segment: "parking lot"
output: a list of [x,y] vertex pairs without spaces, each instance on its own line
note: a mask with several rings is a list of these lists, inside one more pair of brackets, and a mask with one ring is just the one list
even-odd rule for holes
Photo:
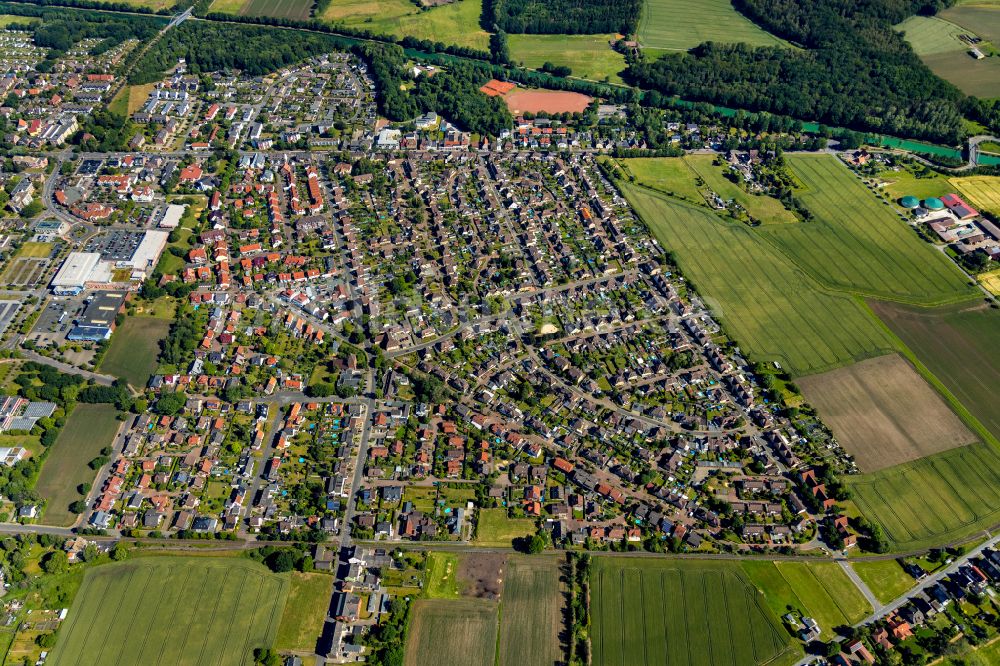
[[116,262],[129,260],[133,257],[143,238],[143,232],[138,232],[118,230],[111,230],[106,233],[102,233],[88,242],[85,249],[86,252],[99,252],[103,260]]

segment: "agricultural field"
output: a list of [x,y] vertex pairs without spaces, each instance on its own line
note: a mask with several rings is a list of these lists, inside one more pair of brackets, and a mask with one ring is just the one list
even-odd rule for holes
[[317,639],[322,632],[324,622],[330,602],[333,580],[331,576],[325,574],[292,572],[287,597],[276,635],[275,649],[283,651],[315,651]]
[[940,17],[975,33],[979,37],[994,44],[1000,44],[1000,5],[988,1],[962,2],[940,13]]
[[[746,225],[724,221],[709,211],[630,184],[620,183],[622,191],[662,245],[674,253],[684,273],[745,351],[758,361],[778,361],[796,377],[823,372],[864,359],[895,351],[897,342],[853,296],[826,290]],[[776,225],[770,228],[786,230],[800,225]]]
[[157,83],[124,86],[117,94],[109,105],[109,110],[122,115],[130,116],[142,108],[150,93],[155,87]]
[[236,558],[180,557],[146,557],[89,570],[60,631],[60,638],[47,663],[56,666],[84,663],[136,666],[150,664],[180,664],[224,666],[241,666],[250,662],[253,649],[273,645],[288,588],[288,578],[270,573],[262,565]]
[[875,560],[855,562],[851,565],[857,574],[881,603],[888,603],[901,596],[914,586],[916,582],[910,575],[905,572],[899,562],[895,560]]
[[985,428],[995,438],[1000,438],[1000,395],[996,389],[1000,384],[1000,345],[994,344],[1000,337],[1000,311],[991,309],[980,301],[967,302],[939,308],[926,309],[874,301],[869,303],[874,311],[943,385]]
[[248,0],[240,14],[251,16],[267,16],[299,20],[304,20],[310,18],[313,0]]
[[973,59],[966,50],[934,54],[920,57],[924,63],[938,76],[952,83],[966,94],[986,98],[1000,96],[1000,57],[993,56],[981,60]]
[[145,316],[129,316],[113,335],[110,347],[104,357],[100,366],[100,371],[123,379],[134,387],[140,388],[145,387],[157,367],[157,358],[159,354],[159,343],[168,334],[170,319]]
[[967,31],[955,24],[937,17],[919,16],[913,16],[896,26],[897,30],[901,31],[916,53],[921,56],[968,49],[967,44],[959,39],[959,35],[968,33]]
[[509,547],[513,539],[534,534],[536,530],[534,520],[525,518],[517,519],[509,519],[505,509],[483,509],[478,511],[478,520],[475,543],[482,546]]
[[975,442],[976,437],[949,408],[945,402],[905,359],[896,353],[868,360],[843,368],[801,379],[798,383],[806,399],[832,429],[838,440],[855,459],[862,471],[871,472]]
[[835,627],[857,623],[873,611],[871,607],[837,563],[814,563],[746,561],[742,563],[744,570],[763,595],[769,607],[779,617],[792,610],[813,618],[819,623],[825,639],[831,638],[836,634]]
[[[996,9],[967,7],[956,8],[956,13],[942,12],[938,17],[913,16],[897,26],[926,65],[938,75],[954,84],[967,94],[985,97],[992,97],[1000,94],[1000,59],[995,58],[975,59],[969,53],[970,45],[958,38],[966,33],[977,35],[988,41],[993,41],[1000,37],[1000,11]],[[988,46],[982,44],[981,49],[988,54],[990,50]],[[994,31],[992,38],[989,33],[991,26]]]
[[978,282],[993,295],[1000,296],[1000,269],[995,269],[995,270],[980,274],[976,276]]
[[497,634],[497,607],[495,603],[476,599],[443,600],[419,599],[413,603],[409,634],[407,641],[405,661],[406,666],[425,666],[429,664],[461,664],[471,666],[493,666],[495,661]]
[[707,41],[724,42],[740,42],[758,46],[786,45],[784,41],[767,32],[739,13],[729,0],[700,0],[696,4],[685,0],[647,0],[644,4],[637,34],[640,45],[649,49],[685,51]]
[[1000,177],[994,176],[969,176],[949,179],[950,184],[967,200],[969,204],[985,211],[1000,215]]
[[629,175],[635,178],[636,182],[649,188],[655,189],[672,197],[683,199],[695,205],[705,205],[705,200],[696,183],[697,176],[683,157],[672,158],[632,158],[615,161]]
[[737,563],[599,558],[593,558],[591,597],[592,631],[592,665],[597,666],[633,666],[671,664],[738,664],[742,665],[780,663],[796,659],[801,652]]
[[928,547],[947,539],[961,538],[1000,522],[1000,455],[989,445],[975,443],[869,474],[845,477],[855,503],[866,518],[880,525],[895,551]]
[[428,9],[419,9],[411,0],[345,0],[331,2],[319,18],[327,22],[368,29],[378,33],[413,37],[484,50],[488,49],[489,35],[479,24],[482,8],[482,0],[462,0]]
[[960,272],[950,260],[921,240],[891,209],[870,193],[851,171],[834,157],[797,155],[786,158],[790,167],[804,187],[797,195],[816,218],[808,224],[764,227],[757,230],[781,250],[793,262],[828,288],[898,301],[930,305],[969,298],[973,293]]
[[562,592],[560,582],[559,561],[555,558],[512,558],[509,562],[502,595],[499,641],[499,666],[521,666],[525,664],[535,664],[546,665],[558,663],[562,657],[559,635],[562,625]]
[[52,446],[39,474],[34,490],[48,501],[44,517],[46,524],[64,526],[72,525],[76,517],[68,508],[71,503],[81,498],[76,489],[79,484],[92,482],[97,474],[87,464],[100,454],[101,449],[112,444],[120,423],[117,419],[114,406],[106,404],[78,404],[73,410]]
[[540,68],[546,61],[558,66],[566,66],[571,68],[573,76],[596,81],[623,82],[618,75],[625,67],[625,57],[611,48],[611,42],[616,36],[608,34],[584,35],[510,34],[507,39],[512,60],[531,68]]

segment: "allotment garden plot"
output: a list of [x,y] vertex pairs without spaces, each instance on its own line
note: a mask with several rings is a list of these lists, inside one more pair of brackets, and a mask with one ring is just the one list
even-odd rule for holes
[[272,646],[289,584],[287,578],[273,574],[260,565],[246,560],[230,558],[180,557],[150,557],[119,564],[106,565],[88,571],[60,633],[59,641],[48,662],[53,666],[70,666],[80,664],[116,664],[120,666],[172,666],[178,664],[197,666],[240,666],[252,662],[252,649]]
[[772,663],[794,658],[798,651],[787,631],[781,626],[761,595],[749,582],[737,563],[727,563],[601,558],[594,558],[591,591],[592,641],[592,663],[597,666],[736,664],[743,666]]
[[871,472],[977,441],[976,437],[949,408],[944,401],[904,358],[894,354],[867,360],[853,365],[803,379],[798,382],[808,402],[815,406],[823,420],[832,428],[841,445],[853,455],[861,470]]

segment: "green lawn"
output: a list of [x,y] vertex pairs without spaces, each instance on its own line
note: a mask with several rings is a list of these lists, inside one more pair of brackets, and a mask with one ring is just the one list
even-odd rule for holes
[[271,573],[262,566],[247,560],[226,558],[152,557],[98,567],[88,571],[59,634],[59,639],[47,662],[53,666],[67,666],[73,664],[116,664],[120,666],[138,666],[153,663],[188,664],[194,666],[242,666],[251,663],[253,648],[272,646],[288,589],[288,578]]
[[902,566],[895,560],[854,562],[852,565],[855,571],[881,603],[888,603],[903,595],[916,584],[915,580],[903,570]]
[[458,598],[459,594],[457,577],[458,559],[457,554],[435,551],[429,551],[426,558],[426,580],[425,593],[430,598]]
[[53,243],[27,241],[20,246],[15,256],[19,257],[34,258],[49,258],[53,248]]
[[499,638],[499,666],[520,666],[524,664],[558,664],[563,655],[559,647],[559,634],[562,627],[562,594],[560,584],[559,560],[555,558],[514,557],[509,559],[504,578],[501,606],[501,620]]
[[405,666],[416,666],[462,664],[466,666],[494,666],[497,636],[497,607],[495,603],[477,599],[446,600],[434,599],[420,599],[414,602],[405,658]]
[[858,622],[873,611],[863,596],[836,563],[812,563],[745,561],[742,566],[754,583],[763,593],[769,607],[779,616],[793,610],[816,620],[822,629],[824,638],[829,639],[835,634],[834,627]]
[[596,81],[622,82],[619,74],[625,67],[625,60],[623,55],[613,50],[610,44],[615,35],[554,35],[512,34],[507,37],[512,60],[531,68],[540,68],[546,61],[558,66],[566,66],[571,68],[573,76]]
[[130,316],[114,334],[109,348],[101,363],[100,371],[123,379],[136,388],[144,388],[157,368],[157,359],[160,351],[159,342],[166,337],[171,322],[166,319],[149,316]]
[[962,538],[1000,522],[1000,456],[988,445],[976,444],[961,447],[865,475],[845,477],[857,506],[868,519],[880,525],[895,550],[904,551],[930,547],[949,540]]
[[534,520],[525,518],[519,519],[508,518],[506,509],[481,509],[478,513],[478,524],[475,541],[476,545],[507,547],[511,546],[512,540],[515,538],[534,534],[536,530]]
[[355,27],[362,27],[378,33],[412,37],[484,50],[488,50],[489,34],[479,26],[479,22],[482,11],[482,0],[462,0],[428,9],[420,9],[410,0],[333,0],[321,17],[324,21]]
[[599,557],[592,560],[591,611],[592,665],[597,666],[615,666],[733,664],[744,666],[792,662],[802,653],[737,563]]
[[778,225],[753,229],[738,223],[724,221],[708,210],[683,203],[647,189],[622,183],[622,191],[661,245],[674,253],[686,278],[691,282],[745,351],[758,361],[778,361],[795,376],[818,373],[895,350],[897,343],[862,304],[850,295],[827,290],[755,232],[765,229],[792,229],[801,225]]
[[325,574],[292,572],[287,598],[277,631],[275,642],[275,649],[281,651],[315,651],[318,639],[322,632],[324,622],[331,599],[333,579]]
[[76,517],[68,508],[71,503],[81,498],[77,491],[78,484],[93,482],[97,472],[88,466],[88,462],[98,456],[102,448],[111,445],[120,423],[116,418],[116,409],[110,404],[78,404],[69,416],[42,467],[35,489],[47,502],[43,523],[53,525],[66,526],[72,524]]
[[699,0],[695,3],[688,0],[646,0],[638,30],[638,39],[643,47],[668,50],[687,50],[707,41],[735,43],[740,42],[758,46],[784,45],[784,41],[770,34],[736,11],[730,0]]
[[879,177],[888,183],[882,188],[892,200],[897,202],[903,197],[909,195],[914,196],[922,200],[931,197],[939,197],[955,190],[946,177],[930,170],[924,177],[918,177],[912,172],[906,169],[898,171],[890,171],[882,173]]

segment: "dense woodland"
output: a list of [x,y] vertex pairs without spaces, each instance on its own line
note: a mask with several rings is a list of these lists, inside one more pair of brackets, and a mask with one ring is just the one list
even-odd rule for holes
[[916,12],[936,10],[936,5],[908,0],[737,0],[736,7],[765,28],[806,48],[800,49],[705,43],[688,53],[670,54],[654,61],[642,58],[630,65],[625,75],[634,83],[669,95],[816,120],[829,124],[954,143],[964,134],[959,110],[964,98],[958,89],[935,76],[918,58],[900,34],[891,29],[895,23]]
[[489,31],[498,28],[509,33],[554,34],[590,34],[615,33],[630,34],[636,30],[642,7],[642,0],[483,0],[482,26]]

